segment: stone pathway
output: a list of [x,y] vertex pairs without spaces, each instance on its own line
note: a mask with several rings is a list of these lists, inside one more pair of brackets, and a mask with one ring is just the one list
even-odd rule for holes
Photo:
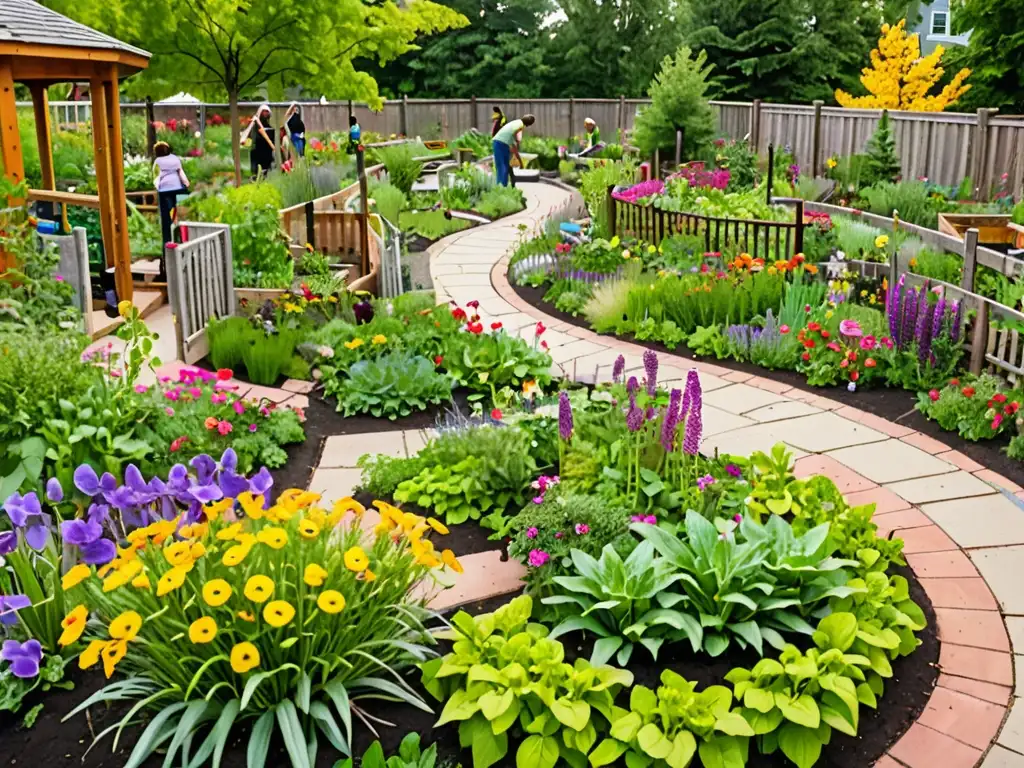
[[[660,382],[681,382],[690,368],[698,368],[704,391],[705,448],[745,454],[783,442],[794,452],[798,476],[824,474],[832,478],[853,504],[875,503],[880,532],[904,538],[907,559],[934,604],[939,626],[941,675],[924,714],[877,764],[877,768],[1024,768],[1024,703],[1019,703],[1014,673],[1019,653],[1024,654],[1024,591],[1018,587],[1024,571],[1024,511],[1012,496],[1024,498],[1023,489],[937,440],[825,397],[723,367],[666,354],[660,356]],[[548,184],[522,185],[529,205],[519,215],[448,237],[431,247],[430,270],[439,302],[480,300],[480,314],[485,321],[501,320],[506,330],[531,338],[536,321],[543,321],[557,371],[582,381],[608,381],[617,355],[625,355],[628,371],[642,371],[642,347],[566,324],[519,299],[505,278],[508,260],[521,238],[537,229],[549,214],[573,202],[571,193]],[[355,463],[361,453],[378,452],[399,456],[415,451],[426,437],[423,432],[397,431],[329,438],[311,485],[331,501],[349,494],[360,478]],[[431,603],[444,608],[513,591],[523,571],[519,563],[501,561],[497,550],[461,558],[467,572]]]

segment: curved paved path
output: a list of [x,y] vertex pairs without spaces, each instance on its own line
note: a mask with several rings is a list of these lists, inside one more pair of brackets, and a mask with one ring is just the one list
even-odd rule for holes
[[[784,441],[797,457],[797,475],[824,474],[834,479],[852,503],[877,503],[876,520],[883,535],[892,532],[904,539],[907,558],[935,606],[941,643],[939,682],[924,714],[876,766],[919,768],[1024,768],[1024,704],[1016,704],[1013,646],[1024,654],[1024,510],[1018,502],[1023,489],[937,440],[832,400],[763,378],[667,354],[661,356],[661,381],[682,380],[689,367],[698,368],[704,389],[705,448],[747,453]],[[525,229],[536,230],[548,213],[572,204],[573,196],[561,188],[544,184],[525,184],[528,210],[495,224],[466,231],[433,246],[430,269],[439,301],[479,301],[483,318],[500,320],[507,330],[531,339],[535,323],[541,319],[549,330],[544,335],[556,363],[568,375],[581,380],[609,380],[615,357],[625,355],[628,369],[641,370],[643,348],[561,322],[519,299],[506,280],[507,261]],[[497,580],[515,578],[515,571],[507,566]]]

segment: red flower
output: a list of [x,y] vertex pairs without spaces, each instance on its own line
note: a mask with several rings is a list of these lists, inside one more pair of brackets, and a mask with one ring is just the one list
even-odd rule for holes
[[864,362],[864,366],[868,368],[872,368],[876,367],[876,361],[872,358],[868,357]]
[[1007,399],[1006,395],[1002,393],[996,393],[992,398],[992,400],[998,403],[1006,403]]
[[185,442],[189,442],[189,437],[184,435],[177,438],[171,443],[169,448],[170,452],[177,452]]
[[808,362],[810,359],[810,354],[805,352],[801,355],[801,359],[805,362]]
[[535,335],[539,337],[546,331],[546,327],[544,326],[543,322],[538,322],[535,329]]
[[829,338],[831,334],[830,333],[830,332],[826,330],[822,330],[820,335],[824,338]]
[[803,343],[805,347],[805,348],[810,349],[815,347],[816,345],[813,339],[806,339]]
[[811,331],[819,331],[821,328],[820,324],[816,322],[812,322],[808,324],[807,329]]
[[496,421],[501,421],[503,417],[502,411],[498,408],[494,408],[491,412],[491,418]]
[[859,372],[855,370],[851,372],[849,377],[851,381],[856,382],[859,378]]
[[439,366],[442,364],[443,360],[443,356],[442,355],[438,355],[434,358],[435,366]]
[[958,378],[954,378],[950,380],[949,385],[952,386],[959,386],[960,382]]
[[222,368],[218,370],[216,375],[218,380],[222,381],[226,381],[231,379],[233,375],[233,370],[226,368]]
[[501,329],[502,327],[502,323],[500,322],[495,322],[490,325],[492,331],[496,331]]
[[940,394],[938,390],[933,389],[928,392],[929,399],[934,402],[939,400]]
[[479,301],[477,300],[473,300],[468,302],[467,301],[467,306],[475,310],[479,309]]
[[838,343],[834,342],[830,342],[827,346],[827,348],[835,352],[840,352],[841,348]]
[[451,311],[451,313],[453,318],[461,322],[467,319],[467,315],[466,313],[461,307],[457,307]]
[[840,362],[839,366],[842,368],[847,368],[849,365],[849,361],[845,359],[844,359]]
[[972,387],[966,387],[962,390],[962,394],[966,397],[971,398],[975,393],[975,389]]
[[472,322],[467,325],[468,331],[474,334],[479,334],[483,332],[483,325],[478,322]]
[[781,334],[786,334],[790,332],[790,329],[788,325],[781,325],[779,329]]
[[546,341],[542,341],[540,345],[542,349],[547,350],[549,349],[549,346]]

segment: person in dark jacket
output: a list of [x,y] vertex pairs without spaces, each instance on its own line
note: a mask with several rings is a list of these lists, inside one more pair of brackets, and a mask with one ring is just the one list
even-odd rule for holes
[[305,136],[305,126],[303,121],[301,108],[296,102],[292,102],[285,117],[285,121],[289,140],[297,157],[301,158],[304,157],[306,143]]

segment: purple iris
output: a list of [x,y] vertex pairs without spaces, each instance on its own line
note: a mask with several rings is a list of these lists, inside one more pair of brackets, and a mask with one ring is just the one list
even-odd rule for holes
[[0,651],[0,658],[9,662],[11,671],[15,677],[26,679],[34,678],[38,675],[42,658],[42,649],[39,641],[32,639],[20,644],[14,640],[6,640]]
[[18,537],[16,532],[12,531],[7,531],[0,534],[0,557],[8,555],[16,549],[18,544]]
[[112,541],[102,538],[103,529],[100,523],[94,520],[84,520],[77,519],[63,522],[61,526],[61,534],[65,543],[73,545],[80,549],[82,561],[88,565],[103,565],[113,560],[116,555],[116,547]]
[[23,595],[0,595],[0,625],[10,626],[16,624],[18,620],[16,611],[31,607],[31,602],[27,596]]
[[57,478],[51,478],[47,481],[45,490],[47,499],[53,503],[59,503],[63,500],[64,494],[62,486]]
[[250,491],[256,495],[261,495],[265,498],[264,505],[265,508],[269,507],[270,499],[270,491],[273,485],[273,478],[269,471],[266,467],[262,467],[257,474],[250,479]]
[[35,550],[40,551],[44,548],[48,540],[50,516],[43,513],[38,497],[35,492],[31,492],[23,497],[18,493],[14,493],[4,501],[4,509],[10,518],[15,527],[24,529],[26,542]]

